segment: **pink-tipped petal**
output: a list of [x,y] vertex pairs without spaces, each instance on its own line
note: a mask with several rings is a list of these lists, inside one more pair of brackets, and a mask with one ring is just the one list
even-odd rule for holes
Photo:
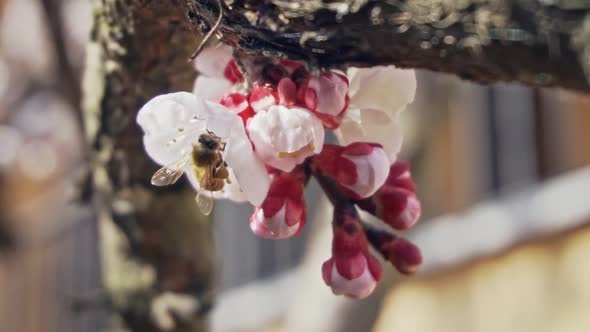
[[321,151],[324,139],[324,130],[320,121],[305,109],[297,107],[288,108],[281,105],[271,106],[267,112],[258,112],[248,123],[248,129],[250,138],[256,148],[256,153],[266,164],[283,171],[289,172],[308,157]]

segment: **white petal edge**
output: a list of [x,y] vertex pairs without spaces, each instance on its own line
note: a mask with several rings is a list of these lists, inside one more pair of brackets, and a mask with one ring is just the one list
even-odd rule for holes
[[386,113],[374,110],[357,110],[348,111],[339,128],[335,132],[338,139],[344,146],[354,142],[358,142],[377,143],[382,145],[385,152],[389,159],[390,165],[396,161],[403,142],[403,132],[397,121],[397,117],[391,117]]
[[152,99],[141,108],[137,115],[136,121],[144,132],[143,142],[147,154],[157,163],[161,165],[167,165],[177,161],[182,157],[183,153],[190,150],[192,141],[194,141],[193,136],[198,136],[200,132],[204,130],[205,123],[195,119],[204,119],[204,110],[199,102],[197,97],[190,93],[186,92],[178,92],[157,96]]
[[225,68],[232,58],[232,47],[221,44],[220,45],[203,49],[194,62],[195,68],[200,74],[212,77],[223,78]]
[[224,78],[217,78],[205,76],[200,76],[196,78],[193,89],[193,93],[197,96],[203,98],[208,101],[219,103],[225,95],[226,93],[230,92],[232,85],[230,81]]
[[350,68],[347,73],[350,81],[349,94],[350,98],[349,103],[352,107],[362,109],[373,109],[387,112],[392,115],[401,110],[414,100],[417,86],[415,71],[408,69],[399,69],[393,66],[376,66],[369,68]]

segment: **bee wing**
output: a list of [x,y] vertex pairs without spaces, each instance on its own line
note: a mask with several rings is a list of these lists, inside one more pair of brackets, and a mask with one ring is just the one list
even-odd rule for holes
[[152,177],[151,180],[152,185],[157,186],[165,186],[174,184],[181,177],[184,172],[184,168],[187,164],[189,160],[187,157],[182,160],[167,166],[165,166],[156,171]]
[[211,191],[207,189],[212,182],[213,178],[213,165],[207,165],[209,166],[195,168],[195,173],[199,181],[200,188],[196,196],[195,200],[200,211],[205,215],[209,215],[213,208],[213,196]]
[[205,215],[209,215],[212,211],[214,203],[213,199],[212,192],[207,190],[202,189],[198,191],[198,192],[195,199],[197,205],[200,211]]

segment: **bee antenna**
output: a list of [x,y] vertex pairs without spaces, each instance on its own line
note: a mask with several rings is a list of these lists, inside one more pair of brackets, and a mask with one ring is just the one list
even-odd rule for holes
[[223,18],[224,14],[222,5],[221,0],[217,0],[216,2],[218,6],[219,11],[219,15],[215,24],[214,25],[207,34],[206,34],[197,48],[189,58],[189,62],[193,61],[198,55],[201,51],[202,49],[219,27]]
[[207,127],[207,118],[201,118],[195,115],[194,114],[193,119],[201,121],[204,121],[205,123],[205,127]]

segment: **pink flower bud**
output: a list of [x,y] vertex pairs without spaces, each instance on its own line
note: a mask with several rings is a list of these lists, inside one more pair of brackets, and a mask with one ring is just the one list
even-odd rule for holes
[[278,104],[279,99],[275,90],[271,87],[267,85],[256,85],[252,90],[249,98],[249,102],[254,111],[257,112],[267,111],[271,106]]
[[250,106],[247,98],[245,95],[238,93],[231,93],[224,96],[220,103],[236,113],[241,117],[245,126],[247,124],[247,120],[252,117],[255,113]]
[[374,194],[385,182],[388,176],[390,170],[389,161],[385,152],[381,146],[374,144],[357,142],[344,147],[332,145],[325,145],[323,150],[320,155],[316,157],[316,164],[325,175],[329,175],[336,179],[342,189],[346,194],[355,199],[360,199],[368,197]]
[[322,273],[324,281],[332,290],[334,294],[347,296],[360,299],[365,298],[371,294],[375,288],[381,277],[382,272],[382,268],[377,259],[368,252],[368,243],[363,231],[357,219],[355,213],[346,208],[339,207],[335,207],[333,228],[334,236],[332,246],[332,257],[325,262],[322,267]]
[[297,88],[294,82],[289,78],[284,78],[279,81],[277,88],[279,99],[279,103],[286,106],[291,106],[295,105],[296,101]]
[[363,210],[374,215],[382,220],[387,224],[397,230],[405,230],[414,226],[421,216],[421,205],[415,193],[403,188],[397,188],[386,185],[381,188],[372,196],[366,199],[357,202],[357,205]]
[[297,70],[303,67],[304,67],[303,63],[289,60],[280,60],[279,63],[286,71],[287,69],[288,74],[291,75]]
[[413,181],[411,177],[410,168],[411,167],[409,163],[404,161],[397,161],[390,167],[390,171],[386,183],[389,186],[404,188],[412,192],[416,192],[416,185]]
[[338,127],[341,121],[348,104],[349,97],[348,94],[348,88],[349,84],[347,78],[343,75],[332,72],[324,72],[319,76],[314,76],[301,85],[299,93],[299,97],[304,105],[315,113],[322,121],[325,127],[333,129]]
[[379,192],[375,194],[376,205],[377,207],[376,216],[395,229],[404,230],[411,228],[419,219],[421,215],[421,205],[415,193],[409,191],[405,189],[401,188],[384,187]]
[[381,277],[382,268],[377,259],[370,254],[366,253],[360,253],[352,257],[344,257],[337,259],[333,257],[324,262],[322,266],[322,275],[325,283],[331,288],[333,293],[337,295],[343,295],[354,298],[361,299],[368,297],[374,290]]
[[390,261],[399,272],[403,274],[415,274],[422,262],[422,256],[418,246],[403,238],[398,238],[382,249],[387,253],[386,258]]
[[414,226],[421,216],[421,205],[415,193],[415,185],[411,178],[409,170],[409,164],[402,162],[396,162],[390,169],[389,175],[385,183],[378,191],[368,198],[357,202],[357,205],[362,209],[376,216],[395,229],[400,230],[405,230]]
[[235,61],[236,60],[231,59],[228,63],[225,68],[223,73],[225,78],[234,84],[237,83],[241,82],[245,79],[244,78],[237,65]]
[[250,227],[254,234],[261,237],[271,239],[282,239],[290,237],[299,233],[305,223],[305,202],[303,197],[304,185],[304,177],[300,176],[298,168],[292,173],[276,173],[273,178],[268,194],[261,206],[255,208],[254,212],[250,219]]
[[422,262],[422,256],[418,247],[409,241],[401,237],[397,237],[384,231],[372,228],[368,228],[366,232],[368,238],[371,243],[383,256],[387,260],[402,274],[413,274],[417,271]]

